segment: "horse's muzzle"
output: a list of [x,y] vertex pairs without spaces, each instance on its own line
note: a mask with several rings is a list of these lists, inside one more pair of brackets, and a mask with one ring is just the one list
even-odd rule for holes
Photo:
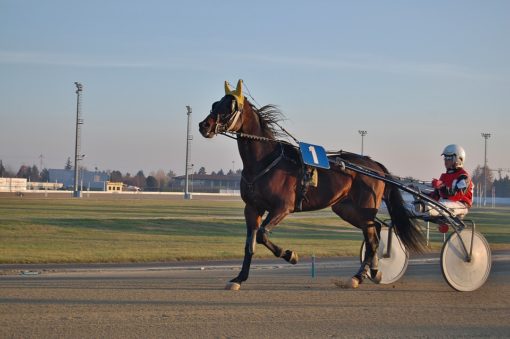
[[207,138],[211,138],[215,135],[214,130],[210,124],[208,122],[206,118],[205,120],[199,123],[199,130],[203,137]]

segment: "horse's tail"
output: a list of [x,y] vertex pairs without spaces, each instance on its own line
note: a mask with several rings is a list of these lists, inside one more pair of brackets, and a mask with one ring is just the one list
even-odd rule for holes
[[396,227],[396,232],[406,247],[408,249],[420,253],[425,250],[424,239],[423,234],[419,227],[416,220],[411,218],[410,217],[407,210],[401,193],[397,186],[390,184],[386,184],[385,189],[384,200],[391,218],[392,224]]

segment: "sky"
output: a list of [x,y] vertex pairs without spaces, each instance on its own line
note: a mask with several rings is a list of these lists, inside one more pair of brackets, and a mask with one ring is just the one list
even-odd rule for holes
[[206,117],[213,103],[224,96],[223,82],[227,80],[234,85],[241,78],[258,105],[276,104],[287,118],[282,124],[297,140],[322,146],[329,150],[361,151],[361,130],[366,130],[363,153],[382,163],[394,174],[428,180],[439,175],[444,169],[440,154],[446,145],[455,143],[464,147],[467,153],[465,166],[469,171],[484,163],[485,140],[480,133],[491,133],[487,143],[488,167],[510,169],[510,1],[436,0],[426,1],[249,1],[86,0],[0,0],[0,158],[5,166],[16,172],[21,164],[63,169],[69,156],[74,162],[76,110],[75,82],[83,83],[81,152],[86,155],[82,164],[91,170],[118,170],[135,174],[141,169],[147,175],[160,169],[184,175],[186,142],[187,104],[192,108],[191,161],[196,169],[204,166],[207,172],[243,168],[235,141],[222,136],[205,140],[198,131],[198,123]]

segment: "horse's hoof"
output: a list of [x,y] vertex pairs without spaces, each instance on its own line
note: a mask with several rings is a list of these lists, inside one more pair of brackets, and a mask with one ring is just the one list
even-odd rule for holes
[[375,283],[378,284],[381,282],[382,278],[382,272],[379,270],[377,270],[376,273],[373,271],[372,271],[370,276],[370,280]]
[[292,251],[292,252],[289,262],[290,263],[293,265],[297,264],[299,259],[298,254],[296,252]]
[[298,254],[295,252],[287,249],[282,257],[284,260],[294,265],[298,263]]
[[238,283],[233,282],[230,282],[225,286],[225,290],[229,290],[236,291],[240,289],[241,285]]
[[354,277],[352,277],[351,280],[351,287],[354,289],[359,287],[360,281],[358,278]]

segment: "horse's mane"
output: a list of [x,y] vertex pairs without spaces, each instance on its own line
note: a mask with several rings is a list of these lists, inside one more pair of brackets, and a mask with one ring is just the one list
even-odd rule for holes
[[261,127],[263,132],[266,137],[273,138],[278,138],[286,136],[277,123],[285,119],[283,114],[277,106],[269,104],[264,106],[260,108],[256,108],[253,104],[249,102],[252,110],[258,115],[260,122]]

